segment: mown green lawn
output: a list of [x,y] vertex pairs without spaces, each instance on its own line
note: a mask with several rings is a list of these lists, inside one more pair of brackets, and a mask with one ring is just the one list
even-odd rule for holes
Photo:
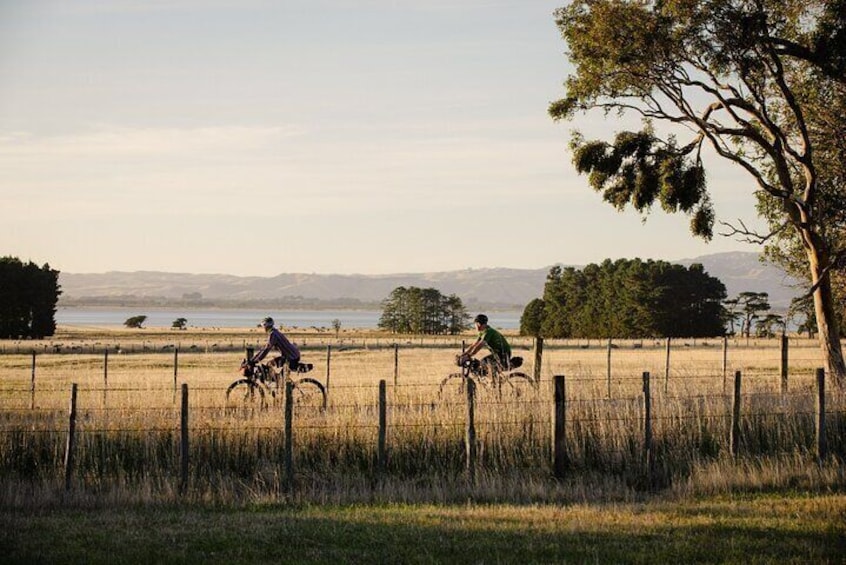
[[846,563],[846,495],[767,494],[736,497],[723,496],[696,500],[632,503],[556,505],[456,505],[322,506],[298,507],[271,505],[241,509],[200,507],[196,505],[42,509],[36,510],[0,509],[0,563],[518,563],[716,563]]

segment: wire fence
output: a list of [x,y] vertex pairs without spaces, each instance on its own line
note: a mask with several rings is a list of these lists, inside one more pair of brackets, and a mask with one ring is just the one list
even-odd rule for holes
[[178,482],[181,491],[198,491],[222,483],[291,492],[341,475],[371,482],[385,476],[407,480],[437,482],[439,477],[518,474],[530,480],[584,473],[608,474],[634,484],[664,486],[702,461],[789,453],[814,460],[846,456],[846,416],[843,393],[819,375],[820,355],[815,343],[799,340],[735,340],[624,342],[516,342],[514,349],[535,386],[519,388],[478,383],[470,397],[469,383],[442,385],[443,378],[458,371],[452,358],[461,345],[446,339],[420,344],[381,343],[331,344],[303,352],[327,392],[327,405],[295,403],[285,389],[267,397],[265,406],[227,399],[227,388],[238,376],[243,343],[229,351],[176,347],[164,351],[131,353],[105,348],[90,352],[5,352],[0,361],[0,476],[37,481],[65,480],[67,488],[123,482],[160,485]]
[[555,376],[552,385],[515,393],[477,386],[470,380],[457,395],[447,397],[436,383],[405,383],[388,387],[385,378],[375,385],[340,385],[330,393],[328,406],[295,406],[292,389],[263,407],[247,402],[228,403],[224,386],[182,384],[175,401],[168,386],[85,386],[59,387],[42,393],[64,398],[65,407],[15,406],[15,399],[28,394],[26,389],[8,388],[1,390],[0,440],[4,445],[4,474],[63,469],[69,489],[75,482],[132,474],[132,469],[144,469],[143,474],[180,472],[182,489],[227,470],[237,476],[255,476],[263,465],[277,468],[286,489],[294,489],[299,477],[331,472],[365,472],[372,475],[440,472],[446,469],[472,477],[480,470],[546,468],[554,477],[585,468],[614,473],[633,473],[649,484],[662,483],[660,468],[673,468],[703,458],[743,454],[751,456],[800,451],[819,458],[844,456],[844,402],[840,393],[824,398],[825,380],[816,374],[818,389],[802,393],[742,392],[739,372],[733,376],[734,395],[666,394],[652,388],[648,372],[640,376],[641,393],[613,398],[566,393],[573,383],[564,375]]

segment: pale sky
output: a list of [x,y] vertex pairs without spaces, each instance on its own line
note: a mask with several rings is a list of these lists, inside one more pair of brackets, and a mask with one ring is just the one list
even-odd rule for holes
[[[673,260],[726,251],[754,251],[758,248],[717,236],[709,245],[688,235],[688,217],[654,211],[645,223],[634,211],[616,212],[574,172],[567,145],[573,128],[610,138],[621,124],[594,119],[576,124],[554,123],[546,113],[549,103],[563,95],[563,83],[570,69],[552,13],[565,0],[208,0],[0,0],[0,255],[10,255],[72,273],[149,270],[267,276],[290,272],[383,274],[493,267],[542,268],[555,263],[578,264],[633,257]],[[754,219],[751,180],[722,163],[708,175],[719,220]]]

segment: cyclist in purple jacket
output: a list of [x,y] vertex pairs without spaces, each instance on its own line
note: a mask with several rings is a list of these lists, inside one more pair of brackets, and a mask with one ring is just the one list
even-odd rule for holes
[[262,320],[261,325],[268,334],[268,341],[264,348],[257,352],[249,362],[256,365],[259,362],[274,349],[278,350],[281,355],[272,362],[278,367],[282,367],[287,362],[292,372],[297,372],[300,367],[300,351],[281,331],[274,327],[274,321],[271,317],[267,317]]

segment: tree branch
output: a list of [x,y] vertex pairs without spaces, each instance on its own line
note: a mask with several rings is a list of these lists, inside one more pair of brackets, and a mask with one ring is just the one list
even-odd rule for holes
[[758,245],[762,245],[772,238],[786,229],[791,224],[786,221],[769,233],[764,235],[749,229],[741,219],[738,218],[739,228],[729,223],[721,221],[719,223],[730,230],[719,235],[727,237],[742,236],[741,241]]

